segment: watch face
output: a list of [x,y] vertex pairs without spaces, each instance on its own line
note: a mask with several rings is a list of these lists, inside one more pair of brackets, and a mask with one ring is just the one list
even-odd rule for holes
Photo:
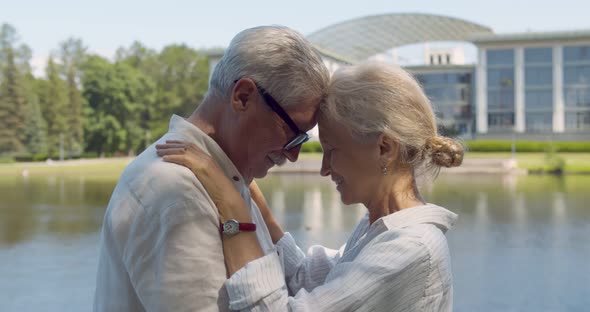
[[236,220],[232,219],[230,219],[223,224],[223,231],[225,234],[232,235],[237,234],[239,231],[239,224]]

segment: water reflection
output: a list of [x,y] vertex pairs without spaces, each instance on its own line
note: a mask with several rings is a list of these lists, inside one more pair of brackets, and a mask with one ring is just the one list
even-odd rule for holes
[[[286,203],[285,202],[285,192],[282,190],[275,190],[270,197],[273,199],[270,202],[272,209],[274,215],[277,220],[284,220],[285,216],[284,217]],[[267,198],[268,200],[268,195]]]
[[[582,200],[590,177],[510,176],[499,175],[479,176],[457,175],[442,175],[436,183],[422,189],[427,200],[449,208],[460,215],[457,225],[448,235],[455,275],[456,311],[500,311],[523,310],[546,311],[583,311],[589,303],[590,290],[586,285],[590,277],[590,268],[587,259],[590,254],[590,242],[584,238],[590,236],[590,212]],[[286,213],[278,213],[278,218],[305,248],[315,243],[321,243],[331,247],[337,247],[345,241],[352,228],[365,212],[365,208],[358,206],[342,206],[339,195],[329,180],[310,176],[295,176],[285,175],[272,177],[259,182],[267,196],[274,196],[275,192],[291,194],[299,193],[303,200],[290,201],[288,196],[280,196],[285,202],[277,202]]]
[[52,235],[73,236],[97,232],[100,227],[105,208],[114,185],[114,180],[101,181],[87,180],[81,177],[50,176],[44,177],[1,177],[0,182],[0,188],[2,192],[2,200],[0,204],[0,245],[12,245],[31,240],[38,236]]
[[[428,196],[434,201],[457,211],[460,217],[457,227],[448,235],[453,258],[455,278],[457,311],[504,311],[515,310],[548,311],[584,311],[589,301],[590,289],[585,285],[590,278],[590,266],[587,259],[590,254],[590,244],[587,238],[590,233],[590,211],[582,201],[590,178],[586,176],[570,177],[519,177],[508,180],[503,177],[491,177],[473,179],[466,183],[458,183],[461,177],[443,177]],[[457,185],[454,190],[450,185]]]
[[359,205],[346,206],[341,203],[339,194],[329,179],[313,175],[273,175],[261,180],[257,181],[266,197],[270,199],[271,207],[278,221],[283,224],[285,229],[294,235],[303,248],[320,243],[333,248],[337,248],[344,243],[353,227],[367,210]]
[[[462,175],[441,175],[436,183],[422,190],[427,201],[449,208],[460,215],[456,227],[447,234],[451,251],[455,282],[455,311],[585,311],[590,304],[590,266],[587,259],[590,255],[590,210],[587,203],[590,176],[550,177],[546,176]],[[24,177],[0,177],[0,277],[0,311],[36,311],[41,305],[44,311],[62,311],[65,306],[85,311],[91,302],[100,227],[108,200],[116,182],[116,177],[100,178],[89,176],[30,176]],[[303,248],[319,243],[334,248],[343,244],[358,221],[367,211],[360,205],[343,206],[339,194],[329,179],[313,175],[273,175],[258,181],[276,217],[286,230],[292,233]]]

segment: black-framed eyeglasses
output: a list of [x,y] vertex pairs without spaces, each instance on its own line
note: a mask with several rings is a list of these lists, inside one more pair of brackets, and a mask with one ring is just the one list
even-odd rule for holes
[[[284,145],[283,150],[288,151],[299,146],[308,141],[311,137],[310,135],[300,130],[294,122],[289,116],[286,112],[270,94],[266,90],[255,83],[258,91],[262,96],[266,104],[286,123],[295,134],[295,136],[288,142]],[[239,80],[235,80],[234,83],[235,83]]]

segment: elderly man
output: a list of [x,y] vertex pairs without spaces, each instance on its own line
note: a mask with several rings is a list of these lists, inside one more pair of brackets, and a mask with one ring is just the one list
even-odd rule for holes
[[[218,213],[211,199],[200,182],[188,168],[164,162],[157,155],[153,144],[125,169],[112,195],[104,218],[94,306],[94,311],[216,311],[228,309],[228,299],[223,284],[227,277],[224,261]],[[172,144],[177,140],[195,143],[214,158],[249,205],[257,236],[265,254],[274,252],[274,245],[258,208],[251,198],[249,187],[254,178],[263,178],[272,166],[297,159],[301,144],[309,138],[306,132],[315,126],[317,109],[327,87],[329,75],[320,57],[302,35],[286,27],[273,26],[248,29],[236,35],[212,74],[209,90],[204,100],[192,115],[186,119],[172,115],[168,132],[156,144]],[[255,230],[251,224],[242,224],[237,230]]]

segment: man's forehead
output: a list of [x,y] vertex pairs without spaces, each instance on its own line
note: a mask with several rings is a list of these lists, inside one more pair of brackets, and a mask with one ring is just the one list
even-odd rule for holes
[[317,113],[313,113],[311,114],[302,114],[300,118],[295,119],[294,121],[297,125],[301,131],[306,132],[314,128],[317,124]]
[[292,108],[288,109],[287,112],[293,120],[302,131],[307,131],[311,129],[317,125],[318,121],[318,112],[319,104],[313,103],[302,103],[302,104]]

